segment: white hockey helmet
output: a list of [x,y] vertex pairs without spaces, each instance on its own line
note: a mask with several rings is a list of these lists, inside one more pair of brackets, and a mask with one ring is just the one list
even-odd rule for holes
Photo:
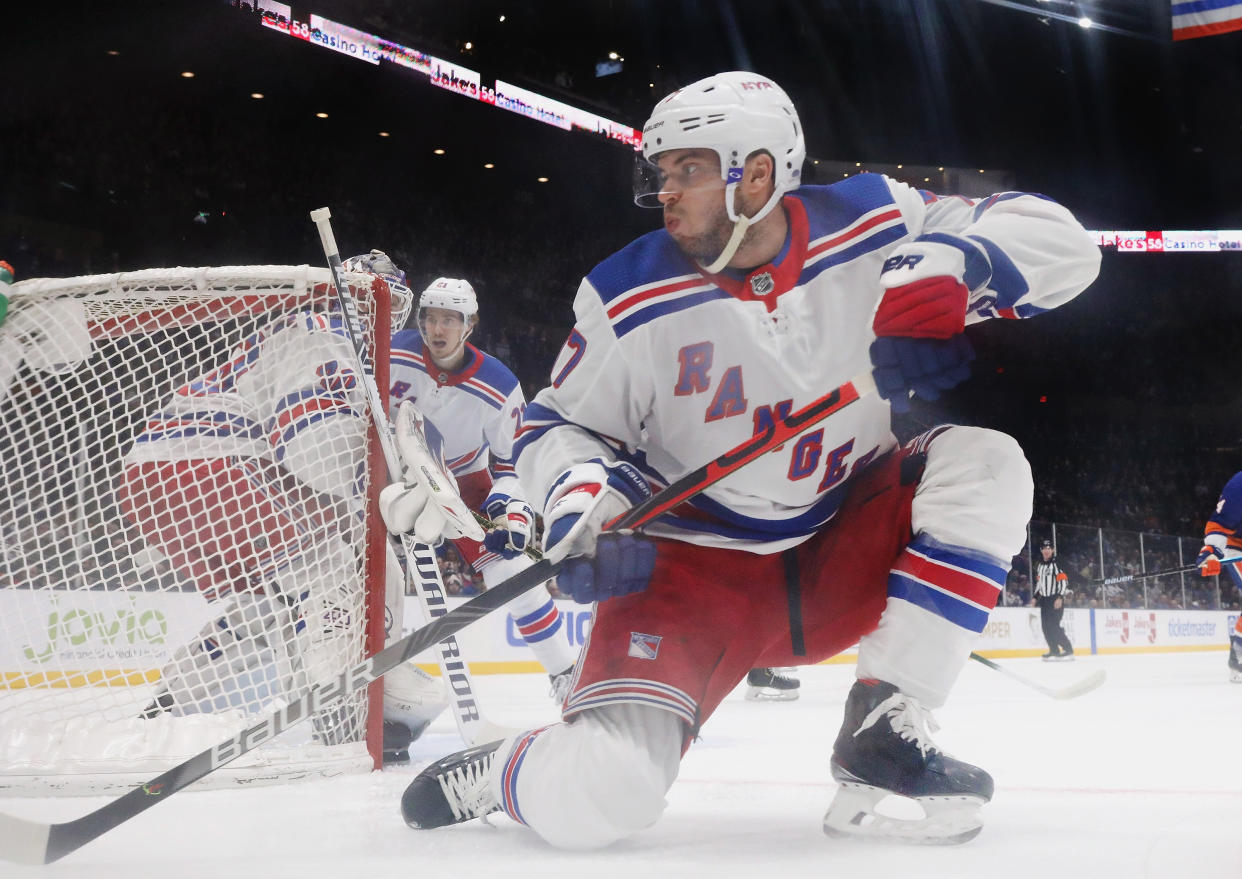
[[477,294],[467,280],[441,277],[432,282],[421,294],[418,302],[420,314],[424,308],[438,308],[457,312],[462,315],[463,322],[470,323],[470,318],[478,314]]
[[[784,194],[799,187],[806,150],[803,132],[797,112],[787,94],[774,81],[753,72],[733,71],[713,75],[678,90],[659,101],[643,128],[642,149],[643,159],[652,166],[659,154],[668,150],[693,148],[714,150],[720,158],[721,177],[726,183],[726,208],[730,219],[737,223],[733,194],[748,156],[758,151],[766,151],[774,158],[774,195],[749,221],[755,223],[772,210]],[[662,175],[656,172],[645,186],[636,179],[635,202],[642,206],[657,207]]]
[[389,256],[381,250],[373,249],[367,254],[351,257],[343,261],[342,266],[347,272],[356,272],[367,273],[378,276],[384,280],[388,288],[390,296],[390,326],[394,332],[403,328],[413,307],[413,294],[407,283],[406,273],[395,265]]
[[[419,297],[417,322],[420,333],[434,362],[438,365],[453,368],[451,364],[457,361],[476,323],[478,309],[477,298],[473,287],[466,280],[441,277],[432,282]],[[463,326],[460,338],[446,351],[435,354],[436,344],[426,329],[426,311],[433,308],[455,312],[461,316]]]

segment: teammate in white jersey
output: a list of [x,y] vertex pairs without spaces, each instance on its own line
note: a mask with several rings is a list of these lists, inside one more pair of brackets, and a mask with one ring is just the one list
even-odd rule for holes
[[[495,526],[482,544],[463,537],[454,541],[466,562],[482,575],[486,587],[493,586],[534,564],[524,552],[533,533],[535,518],[511,463],[513,434],[526,404],[520,384],[506,365],[467,342],[478,322],[477,296],[472,286],[463,279],[437,278],[420,294],[416,328],[397,332],[392,339],[390,400],[393,407],[411,400],[440,437],[444,460],[455,479],[462,499],[469,507],[483,511]],[[546,587],[524,593],[507,607],[515,628],[550,675],[554,697],[563,700],[577,651],[568,640],[561,614]],[[386,521],[395,532],[410,532],[426,500],[417,484],[391,486],[382,494],[381,507]]]
[[[360,476],[365,459],[368,424],[365,400],[353,368],[354,353],[338,314],[303,311],[279,317],[244,340],[221,367],[179,388],[149,420],[127,455],[117,491],[122,510],[152,546],[191,582],[219,615],[170,657],[144,716],[218,710],[237,705],[256,707],[272,696],[294,694],[358,661],[340,630],[363,615],[362,594],[347,584],[359,582],[358,548],[364,546]],[[398,754],[448,703],[442,684],[409,662],[384,677],[385,756]],[[413,301],[403,277],[382,254],[348,260],[345,268],[384,276],[393,298],[394,325],[403,325]],[[399,566],[390,549],[387,564],[389,614],[403,592]],[[269,667],[279,670],[275,693],[266,681]]]
[[[991,430],[943,425],[899,448],[890,427],[890,411],[906,408],[911,391],[930,400],[967,378],[972,353],[963,328],[988,317],[1029,318],[1077,296],[1098,274],[1099,250],[1068,211],[1045,197],[1010,191],[982,200],[940,198],[875,174],[799,189],[805,146],[796,110],[777,84],[752,72],[712,75],[663,99],[643,129],[652,189],[639,194],[663,207],[664,228],[641,237],[587,274],[575,300],[576,323],[552,370],[552,382],[527,407],[515,444],[521,481],[543,507],[546,556],[567,560],[557,584],[580,600],[598,600],[592,635],[580,658],[561,723],[445,758],[424,770],[403,795],[403,816],[412,827],[432,828],[501,810],[557,847],[603,847],[657,821],[683,755],[716,707],[752,668],[814,664],[859,642],[857,675],[830,761],[839,789],[824,819],[825,832],[937,842],[963,842],[981,830],[980,807],[994,792],[987,772],[946,755],[929,738],[929,710],[942,706],[1002,588],[1011,558],[1023,545],[1034,492],[1029,467],[1015,440]],[[601,533],[602,525],[648,495],[751,437],[771,422],[870,370],[879,389],[655,521],[641,534]],[[906,819],[876,814],[875,804],[890,792],[919,801],[925,817]]]

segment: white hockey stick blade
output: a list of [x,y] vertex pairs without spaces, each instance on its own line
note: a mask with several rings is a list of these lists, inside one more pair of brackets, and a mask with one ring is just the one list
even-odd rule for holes
[[1081,680],[1075,683],[1051,692],[1050,694],[1053,698],[1061,700],[1075,698],[1100,687],[1105,681],[1107,676],[1106,670],[1101,668],[1096,670]]
[[0,851],[5,859],[16,863],[36,865],[47,863],[46,856],[51,828],[47,823],[29,821],[5,814],[0,813]]
[[1099,687],[1106,680],[1106,670],[1098,669],[1088,675],[1080,681],[1061,688],[1048,687],[1015,672],[1010,669],[980,655],[972,652],[970,658],[1023,684],[1054,699],[1063,700],[1078,697]]

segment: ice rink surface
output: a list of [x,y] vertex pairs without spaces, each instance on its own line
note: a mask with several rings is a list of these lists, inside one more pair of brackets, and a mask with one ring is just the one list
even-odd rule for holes
[[[1228,683],[1223,652],[1077,658],[1073,663],[1044,663],[1036,659],[1002,660],[1012,669],[1049,686],[1061,687],[1103,666],[1109,678],[1102,688],[1073,700],[1055,701],[977,663],[969,662],[948,705],[936,712],[938,745],[992,772],[997,788],[981,835],[963,846],[923,847],[827,838],[819,826],[834,789],[827,763],[855,666],[833,665],[801,669],[802,698],[792,703],[747,703],[740,687],[711,719],[686,757],[663,819],[652,828],[601,852],[575,853],[554,850],[505,817],[422,833],[405,828],[398,811],[399,795],[420,767],[462,746],[446,714],[415,744],[412,764],[395,770],[280,787],[180,793],[55,864],[36,868],[0,863],[0,876],[88,877],[92,879],[298,877],[302,879],[472,877],[746,877],[872,877],[997,879],[1176,877],[1180,879],[1240,879],[1242,872],[1242,685]],[[555,717],[541,675],[477,677],[481,700],[495,720],[513,725],[538,726]],[[29,819],[68,820],[106,801],[95,799],[3,799],[0,810]]]

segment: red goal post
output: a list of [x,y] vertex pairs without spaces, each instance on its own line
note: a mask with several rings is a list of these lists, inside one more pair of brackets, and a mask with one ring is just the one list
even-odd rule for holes
[[[385,533],[376,505],[387,471],[363,398],[348,381],[348,357],[306,373],[299,358],[305,352],[333,351],[335,298],[328,269],[302,265],[154,269],[62,279],[30,279],[11,286],[8,317],[0,327],[0,795],[119,792],[235,733],[282,701],[295,698],[328,663],[343,668],[384,646]],[[380,683],[327,713],[296,740],[277,740],[212,779],[215,786],[328,775],[378,767],[381,744]],[[388,387],[388,352],[394,314],[407,315],[411,302],[392,302],[384,280],[365,274],[347,275],[366,330],[369,365],[381,390]],[[178,482],[154,480],[149,460],[142,492],[133,490],[139,447],[152,435]],[[295,429],[323,417],[326,399],[340,416],[328,441]],[[281,381],[312,385],[311,409],[291,409]],[[272,447],[254,455],[229,445],[242,435],[251,448]],[[149,711],[164,691],[171,703]],[[204,399],[216,409],[193,410]]]

